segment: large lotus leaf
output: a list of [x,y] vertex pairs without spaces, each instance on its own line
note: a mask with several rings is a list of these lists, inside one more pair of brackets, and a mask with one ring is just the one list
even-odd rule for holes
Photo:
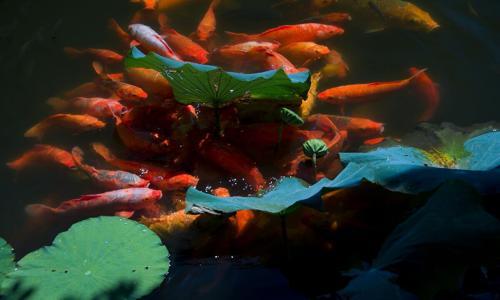
[[133,48],[125,61],[126,68],[140,67],[153,69],[162,73],[169,81],[172,87],[177,101],[186,104],[198,104],[213,105],[217,102],[220,107],[238,100],[273,100],[285,104],[300,104],[300,101],[306,97],[310,84],[310,72],[303,72],[287,75],[282,69],[252,74],[247,74],[224,71],[219,67],[186,62],[181,62],[163,57],[155,53],[143,54],[138,48]]
[[412,147],[400,147],[381,148],[367,153],[341,153],[340,157],[343,163],[347,164],[346,168],[333,180],[324,179],[315,184],[310,186],[295,178],[285,178],[273,189],[259,197],[237,197],[221,198],[190,188],[187,194],[187,211],[194,213],[209,212],[221,212],[228,213],[246,209],[257,210],[272,213],[282,213],[296,204],[304,204],[312,207],[321,208],[321,195],[324,191],[354,187],[366,180],[384,187],[392,191],[414,194],[433,190],[445,181],[456,179],[465,181],[484,194],[493,194],[500,193],[500,176],[498,146],[500,139],[500,132],[492,132],[471,139],[465,143],[465,149],[470,155],[457,163],[467,169],[455,169],[445,168],[434,162],[426,152]]
[[422,258],[422,250],[429,249],[449,249],[456,254],[474,251],[493,250],[484,248],[485,245],[492,245],[500,241],[500,221],[483,209],[480,202],[481,198],[474,189],[459,181],[450,181],[439,188],[422,208],[395,229],[385,242],[380,251],[378,257],[374,260],[373,267],[379,269],[385,268],[409,259],[416,255]]
[[338,292],[342,299],[359,300],[417,300],[416,296],[402,289],[392,281],[398,276],[392,273],[375,269],[367,271],[359,271],[356,275],[345,288]]
[[1,238],[0,239],[0,287],[7,274],[14,270],[14,255],[12,249],[12,248],[6,241]]
[[124,284],[133,284],[135,288],[131,298],[137,298],[148,294],[162,282],[169,268],[169,255],[167,249],[162,245],[160,240],[153,232],[143,225],[133,221],[117,217],[100,217],[83,221],[73,225],[69,230],[58,235],[51,246],[42,248],[27,255],[18,262],[18,268],[13,272],[9,274],[5,282],[5,287],[11,287],[18,283],[25,289],[33,289],[33,293],[29,299],[62,299],[67,298],[90,299]]

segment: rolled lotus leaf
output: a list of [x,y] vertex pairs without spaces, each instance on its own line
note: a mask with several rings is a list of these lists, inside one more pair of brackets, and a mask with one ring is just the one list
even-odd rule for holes
[[280,113],[282,121],[289,125],[298,126],[300,126],[304,124],[304,120],[296,113],[293,111],[287,108],[281,108]]

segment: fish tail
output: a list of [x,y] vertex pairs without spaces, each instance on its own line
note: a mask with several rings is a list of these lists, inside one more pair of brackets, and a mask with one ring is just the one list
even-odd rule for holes
[[16,159],[16,160],[6,163],[7,167],[13,170],[17,171],[23,168],[23,163],[22,159]]
[[106,161],[108,162],[116,160],[116,158],[107,147],[100,143],[93,143],[92,146],[93,150]]
[[427,72],[428,68],[423,68],[425,69],[422,69],[414,73],[408,80],[408,82],[411,82],[418,78],[419,76],[426,72]]
[[92,64],[92,66],[97,75],[99,75],[101,78],[108,79],[108,77],[104,69],[104,66],[100,63],[96,61],[93,61]]
[[79,57],[84,54],[84,51],[71,47],[64,47],[63,50],[64,53],[70,57],[75,58]]
[[232,42],[243,42],[247,41],[252,40],[253,36],[248,34],[231,32],[230,31],[226,31],[224,32],[228,35]]
[[41,123],[38,123],[29,129],[24,133],[24,137],[31,138],[42,139],[45,133],[46,127],[46,126],[43,122],[39,122]]
[[132,40],[132,39],[128,33],[128,32],[123,29],[115,19],[111,18],[108,22],[108,28],[114,32],[118,37],[120,39],[126,44],[129,44]]
[[26,213],[31,217],[42,218],[44,219],[53,217],[55,215],[56,211],[55,209],[45,205],[41,204],[33,204],[31,205],[27,205],[25,208]]
[[47,104],[51,106],[56,112],[61,112],[65,110],[69,107],[69,105],[68,101],[61,98],[56,97],[52,97],[47,100]]

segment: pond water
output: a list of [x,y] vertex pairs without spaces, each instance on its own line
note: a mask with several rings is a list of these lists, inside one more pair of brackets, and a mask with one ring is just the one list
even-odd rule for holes
[[[362,82],[390,81],[408,77],[408,67],[428,68],[428,73],[439,86],[442,101],[430,122],[434,123],[449,122],[462,126],[492,121],[500,122],[500,105],[498,99],[498,85],[500,81],[500,2],[493,0],[411,0],[430,14],[441,26],[432,32],[418,32],[400,29],[368,32],[356,18],[344,25],[345,35],[325,41],[324,44],[340,52],[350,68],[346,79],[326,79],[321,82],[320,91],[332,86]],[[61,51],[65,46],[121,49],[120,41],[108,27],[108,19],[113,18],[125,27],[140,5],[121,0],[54,1],[0,0],[0,37],[2,47],[0,51],[2,102],[0,161],[9,162],[37,143],[23,136],[25,131],[38,121],[53,113],[45,100],[96,78],[88,59],[70,59]],[[294,267],[278,268],[276,262],[266,265],[253,258],[222,258],[214,263],[212,253],[209,263],[198,258],[180,258],[163,289],[157,294],[170,299],[203,298],[259,298],[288,299],[316,297],[329,292],[325,287],[329,282],[317,274],[308,279],[309,274],[322,265],[323,257],[302,261]],[[39,202],[52,203],[97,191],[87,181],[82,185],[82,175],[64,173],[57,169],[43,168],[17,174],[4,165],[0,170],[2,186],[0,206],[0,235],[12,244],[19,257],[51,241],[54,234],[30,228],[24,209],[26,205]],[[267,0],[240,1],[228,0],[221,5],[217,12],[217,35],[220,40],[227,41],[224,31],[255,33],[280,25],[298,23],[314,14],[299,3],[275,7]],[[412,130],[417,124],[416,120],[423,108],[412,91],[405,91],[380,102],[345,107],[348,115],[368,118],[384,123],[388,135],[399,136]],[[170,25],[186,36],[194,30],[210,1],[184,1],[187,3],[167,12]],[[121,146],[111,127],[96,134],[50,136],[42,142],[70,149],[74,145],[83,146],[98,140],[119,150]],[[325,103],[314,108],[317,113],[338,113],[338,109]],[[369,251],[376,252],[381,240],[368,244]],[[385,233],[401,218],[394,216],[387,226]],[[336,262],[330,261],[321,267],[323,271]],[[356,246],[363,247],[363,241],[354,241]],[[342,287],[342,281],[335,284]]]

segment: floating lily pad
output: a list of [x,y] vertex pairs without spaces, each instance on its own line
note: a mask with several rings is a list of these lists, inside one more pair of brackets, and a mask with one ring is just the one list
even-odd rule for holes
[[14,260],[14,255],[12,249],[12,248],[6,241],[1,238],[0,239],[0,287],[7,274],[14,270],[15,265]]
[[184,104],[204,104],[212,107],[216,102],[218,106],[223,106],[238,100],[271,100],[285,104],[299,104],[307,95],[310,84],[310,72],[303,72],[287,75],[282,69],[258,73],[250,74],[227,72],[216,66],[205,65],[187,62],[182,62],[166,58],[152,52],[145,56],[138,48],[133,48],[125,61],[126,68],[140,67],[153,69],[162,73],[169,81],[172,87],[177,101]]
[[169,255],[167,250],[156,235],[145,226],[136,222],[116,217],[100,217],[86,220],[73,225],[69,230],[58,235],[51,246],[42,248],[27,255],[18,262],[18,268],[9,274],[3,287],[9,288],[18,283],[25,289],[34,289],[29,299],[62,299],[66,298],[91,299],[99,294],[113,289],[122,284],[134,284],[134,292],[130,298],[138,298],[149,293],[163,281],[169,268]]

